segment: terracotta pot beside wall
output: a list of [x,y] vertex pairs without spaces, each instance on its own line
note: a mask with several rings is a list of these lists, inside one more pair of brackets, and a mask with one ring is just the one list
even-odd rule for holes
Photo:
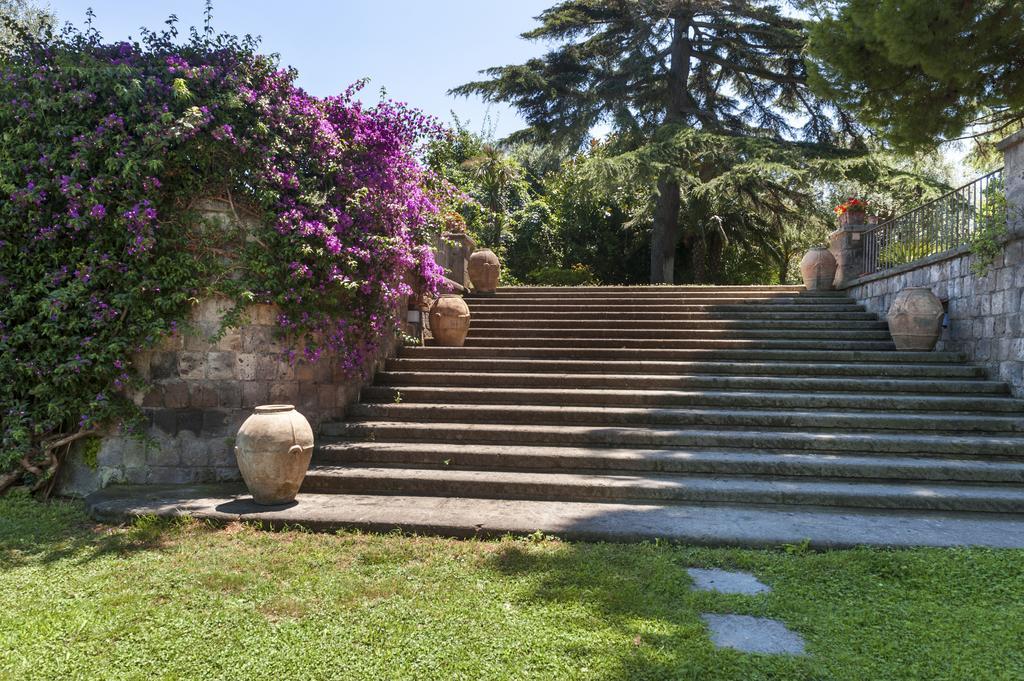
[[934,348],[941,334],[941,326],[944,315],[944,309],[941,302],[928,287],[910,287],[898,292],[887,314],[887,319],[892,337],[898,350],[908,350],[929,351]]
[[429,317],[431,331],[437,343],[442,346],[455,347],[463,347],[470,325],[470,312],[466,303],[459,295],[451,294],[442,294],[431,306]]
[[253,414],[243,423],[237,435],[235,450],[240,471],[255,502],[262,505],[278,505],[293,502],[307,472],[314,446],[314,436],[309,422],[290,405],[265,405],[256,407]]
[[474,293],[494,293],[497,287],[500,273],[500,263],[496,255],[490,249],[483,249],[473,253],[470,257],[468,265],[469,275],[473,285]]
[[801,261],[799,266],[806,290],[832,290],[837,268],[837,261],[827,247],[815,247],[808,251]]

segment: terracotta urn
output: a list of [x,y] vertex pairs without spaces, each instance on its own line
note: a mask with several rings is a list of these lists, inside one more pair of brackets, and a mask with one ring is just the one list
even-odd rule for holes
[[494,293],[497,287],[500,273],[500,264],[496,255],[490,249],[483,249],[474,252],[469,258],[468,267],[469,276],[475,292],[480,293]]
[[314,446],[313,431],[308,421],[290,405],[266,405],[255,407],[254,413],[248,417],[239,430],[236,439],[235,453],[242,476],[255,502],[262,505],[280,505],[294,501],[308,469]]
[[452,347],[459,347],[463,346],[470,324],[470,310],[461,296],[454,294],[442,294],[431,306],[429,316],[430,328],[438,345]]
[[908,287],[897,294],[887,314],[890,333],[898,350],[930,351],[934,348],[941,334],[941,328],[944,312],[942,302],[926,287]]
[[806,290],[832,290],[837,268],[837,261],[827,247],[815,247],[808,251],[801,261],[799,266]]

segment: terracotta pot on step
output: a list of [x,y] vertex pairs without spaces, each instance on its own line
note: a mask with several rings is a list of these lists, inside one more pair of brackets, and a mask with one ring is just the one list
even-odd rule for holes
[[827,247],[815,247],[808,251],[801,261],[799,266],[806,290],[832,290],[838,263]]
[[941,334],[941,326],[945,311],[941,302],[928,287],[908,287],[897,294],[887,314],[890,333],[898,350],[930,351],[934,348]]
[[254,413],[243,423],[236,437],[235,453],[242,476],[255,502],[262,505],[280,505],[294,501],[308,468],[314,445],[313,432],[309,423],[292,405],[265,405],[255,407]]
[[442,294],[432,305],[429,313],[430,329],[438,345],[452,347],[459,347],[463,346],[470,324],[470,310],[461,296],[453,294]]
[[500,273],[500,264],[496,255],[490,249],[483,249],[474,252],[470,257],[468,263],[468,271],[475,293],[494,293],[497,287]]

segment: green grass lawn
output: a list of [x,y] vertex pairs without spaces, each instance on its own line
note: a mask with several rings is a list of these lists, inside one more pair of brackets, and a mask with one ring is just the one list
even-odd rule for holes
[[[835,551],[705,549],[656,544],[591,544],[509,538],[499,541],[467,541],[388,535],[267,532],[240,525],[218,529],[196,522],[141,521],[132,527],[98,526],[87,519],[79,503],[39,503],[17,494],[0,500],[0,679],[99,679],[671,679],[1024,679],[1024,551],[994,550]],[[808,657],[784,658],[713,649],[699,616],[702,611],[778,617],[806,638]],[[745,597],[690,592],[686,566],[715,566],[750,570],[775,589],[771,594]]]

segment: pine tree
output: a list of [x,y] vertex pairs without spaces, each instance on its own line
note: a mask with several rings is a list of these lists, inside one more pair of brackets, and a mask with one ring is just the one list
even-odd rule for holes
[[521,111],[530,126],[514,138],[582,145],[595,125],[605,122],[613,127],[616,145],[623,151],[635,152],[654,147],[665,153],[634,156],[652,161],[657,172],[651,182],[656,194],[653,216],[650,273],[651,283],[673,282],[684,190],[710,182],[728,169],[711,162],[705,164],[698,155],[676,155],[671,144],[680,131],[694,130],[728,143],[749,138],[766,138],[781,143],[805,139],[826,145],[841,145],[854,137],[855,123],[843,113],[831,110],[808,90],[802,53],[807,37],[804,21],[786,14],[781,3],[768,0],[564,0],[539,15],[540,26],[523,37],[558,44],[549,52],[524,64],[492,68],[483,72],[490,78],[462,85],[452,92],[461,95],[479,94],[487,100],[511,103]]
[[901,148],[928,147],[963,134],[980,135],[1011,132],[1024,124],[1024,3],[1004,0],[903,0],[883,3],[876,0],[812,0],[809,4],[821,17],[812,30],[810,78],[813,87],[820,95],[835,99],[880,132],[890,142]]

